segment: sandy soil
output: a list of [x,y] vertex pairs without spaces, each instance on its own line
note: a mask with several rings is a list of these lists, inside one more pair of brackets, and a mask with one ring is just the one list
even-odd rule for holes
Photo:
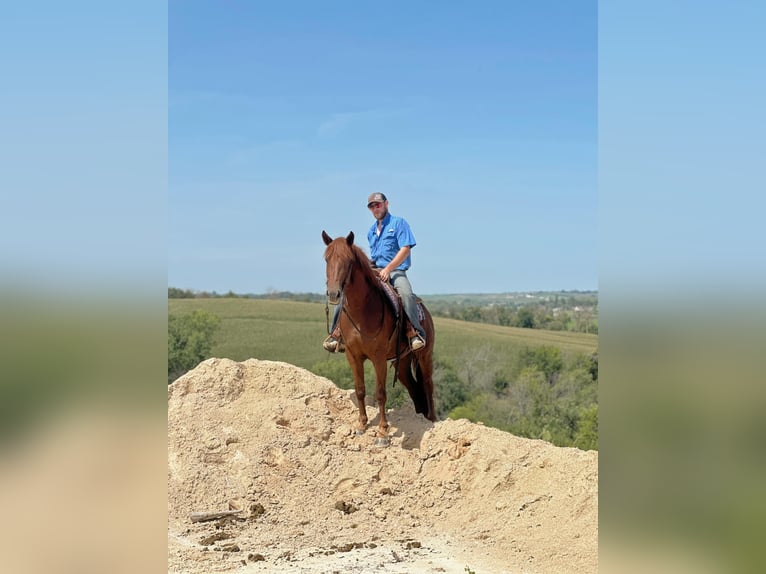
[[[252,359],[240,363],[224,359],[209,359],[168,386],[168,569],[172,573],[249,572],[298,573],[371,572],[390,573],[589,573],[598,571],[598,452],[556,447],[543,441],[526,439],[464,420],[427,421],[409,406],[390,411],[391,446],[375,447],[376,408],[369,405],[370,429],[361,438],[352,431],[357,413],[352,392],[339,389],[331,382],[290,364]],[[236,510],[240,513],[215,520],[191,521],[192,514]]]

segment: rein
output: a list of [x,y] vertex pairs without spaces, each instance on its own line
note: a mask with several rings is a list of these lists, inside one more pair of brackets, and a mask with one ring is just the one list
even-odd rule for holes
[[345,292],[341,291],[341,298],[339,302],[342,306],[342,310],[351,323],[354,328],[363,338],[372,339],[376,339],[382,330],[385,317],[385,304],[381,305],[381,318],[379,322],[380,326],[374,335],[370,336],[366,335],[357,324],[351,316],[346,307],[344,303],[344,293]]

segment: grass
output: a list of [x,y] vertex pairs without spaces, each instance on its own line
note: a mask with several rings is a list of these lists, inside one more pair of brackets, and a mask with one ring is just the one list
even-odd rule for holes
[[212,356],[240,361],[253,358],[287,362],[302,368],[308,369],[317,362],[326,359],[328,354],[320,344],[326,336],[326,324],[324,304],[274,300],[264,300],[237,298],[216,298],[212,299],[168,299],[168,309],[170,314],[184,314],[200,308],[221,318],[221,325],[215,337],[215,343],[212,349]]
[[487,344],[498,350],[506,349],[510,347],[523,347],[554,346],[560,348],[564,352],[570,352],[591,353],[596,351],[598,346],[598,336],[590,334],[559,331],[549,331],[538,329],[529,329],[513,327],[508,327],[436,317],[434,319],[438,349],[447,355],[454,356],[468,344],[476,343]]
[[[329,357],[341,359],[340,355],[329,355],[320,345],[326,334],[325,305],[321,303],[239,298],[212,298],[208,299],[168,299],[168,309],[170,314],[182,314],[201,309],[218,316],[222,321],[212,351],[212,356],[240,361],[252,358],[282,361],[307,369]],[[490,348],[493,354],[512,355],[526,347],[555,346],[567,354],[596,352],[598,345],[598,336],[590,334],[505,327],[436,317],[434,321],[436,332],[435,360],[459,361],[479,349]]]

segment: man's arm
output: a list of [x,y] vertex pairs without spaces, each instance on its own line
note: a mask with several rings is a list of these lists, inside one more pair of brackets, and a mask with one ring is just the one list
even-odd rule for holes
[[384,281],[389,281],[390,273],[397,268],[400,264],[404,262],[410,254],[411,248],[410,246],[403,246],[397,253],[395,257],[383,268],[378,271],[379,275]]

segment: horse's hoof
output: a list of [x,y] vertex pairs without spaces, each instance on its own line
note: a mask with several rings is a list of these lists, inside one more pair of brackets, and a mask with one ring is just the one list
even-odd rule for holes
[[355,435],[359,437],[364,436],[365,432],[363,430],[357,429],[355,431]]
[[375,440],[375,446],[384,447],[390,446],[390,439],[380,437]]

